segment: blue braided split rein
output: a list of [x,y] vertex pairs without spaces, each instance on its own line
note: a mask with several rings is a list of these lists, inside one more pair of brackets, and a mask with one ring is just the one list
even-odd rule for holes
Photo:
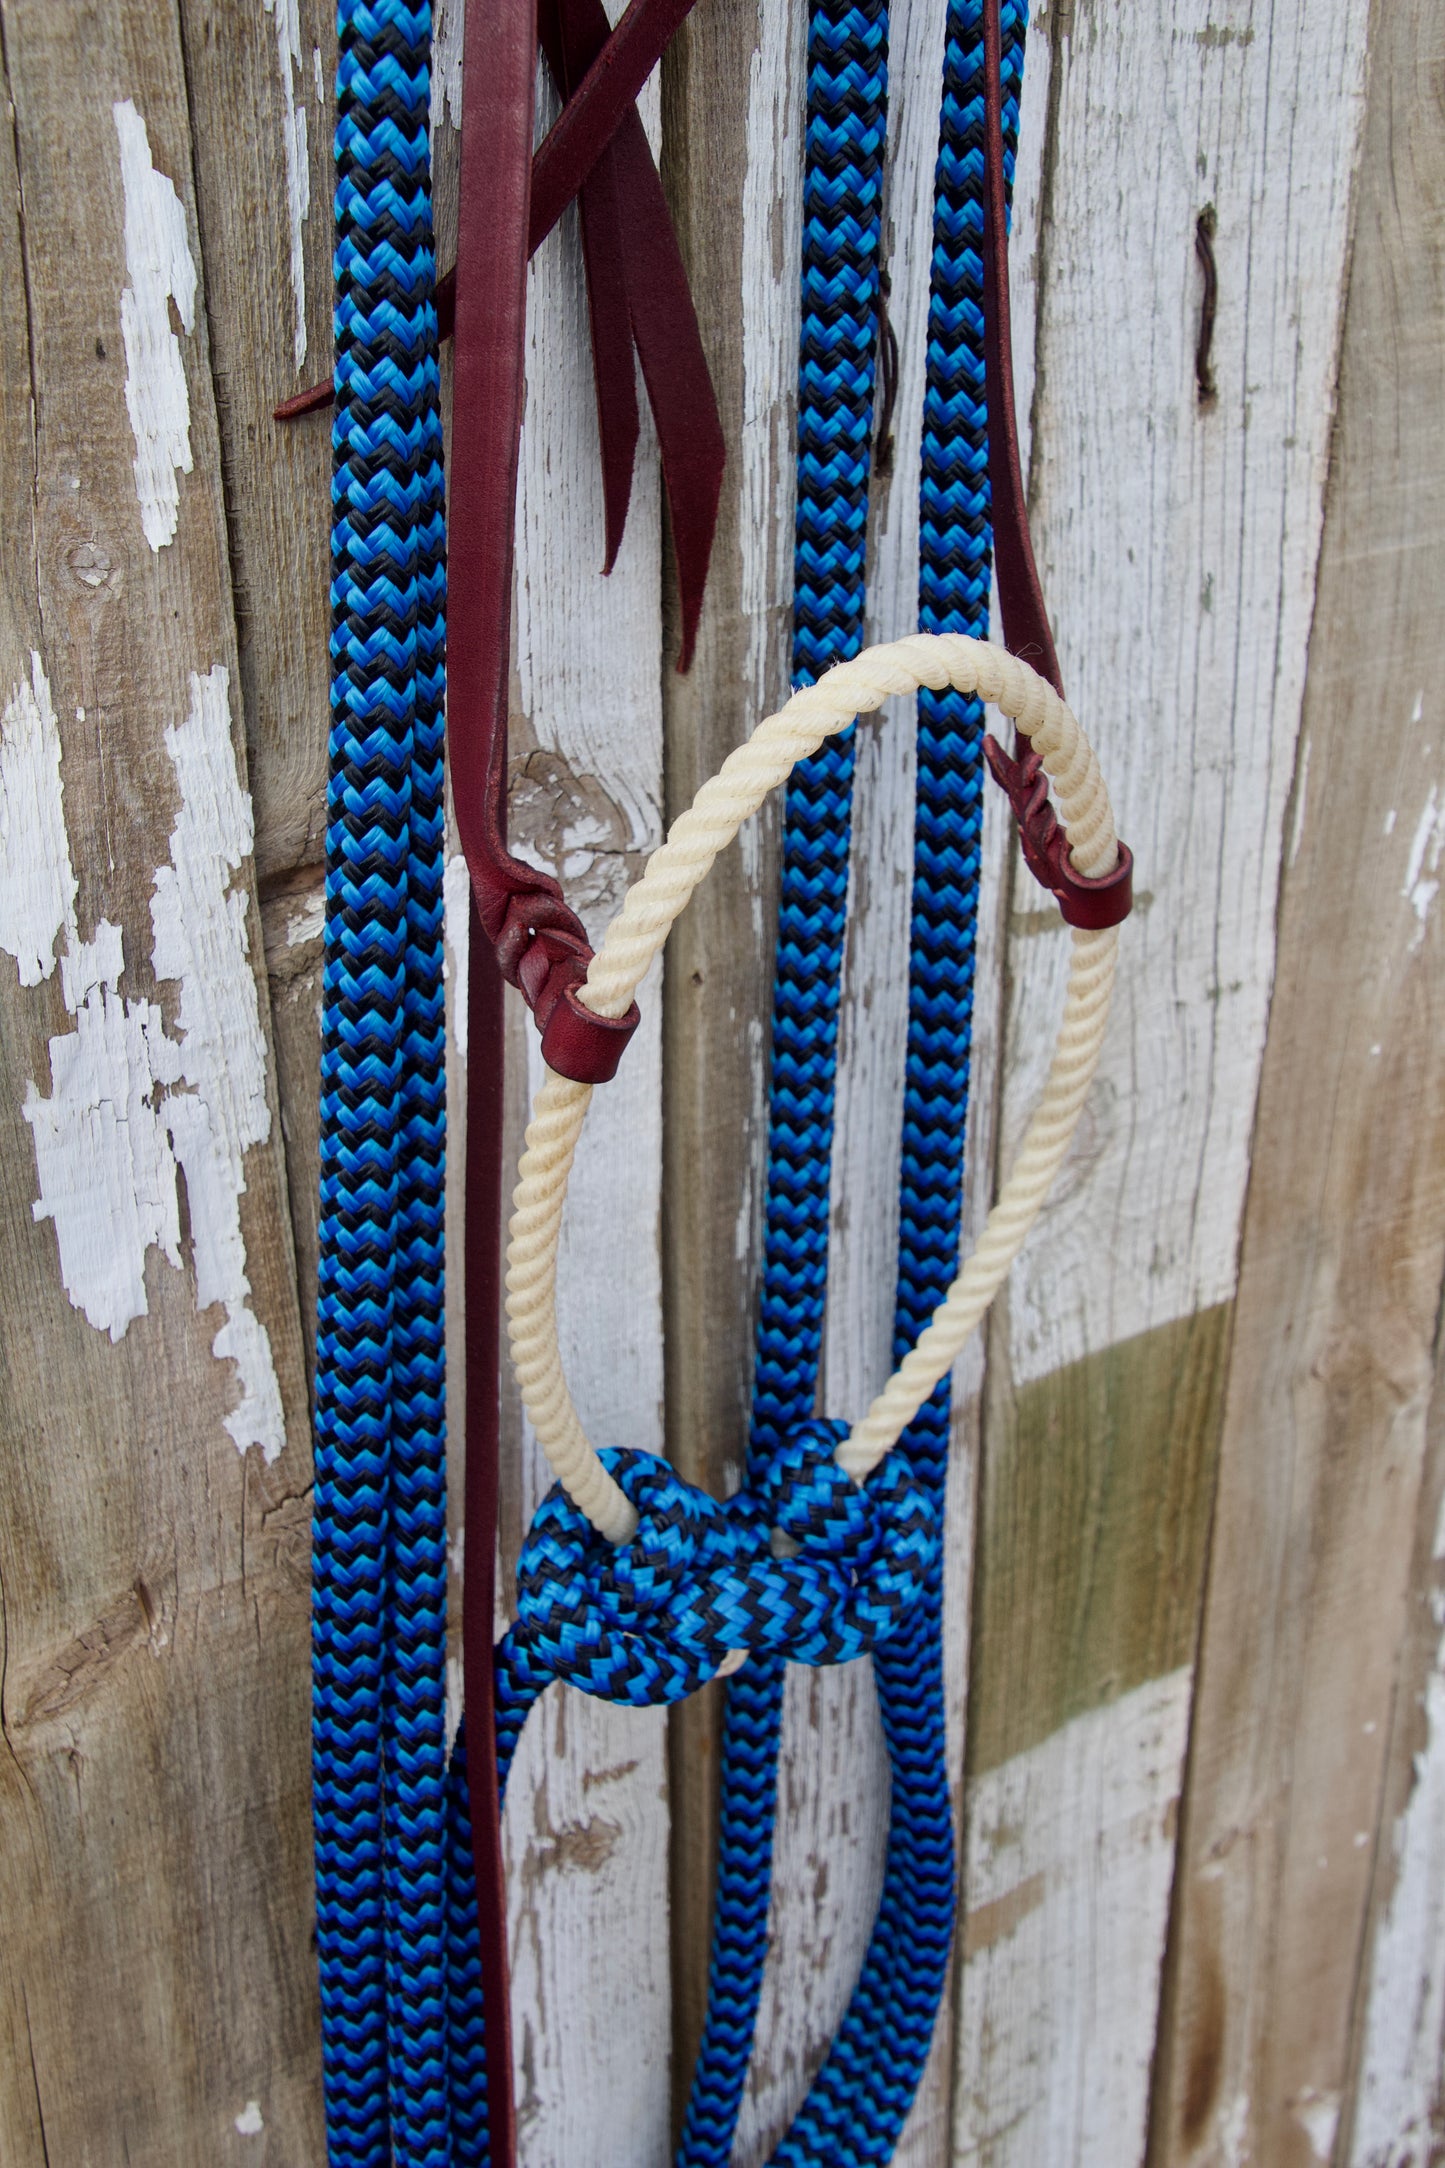
[[[428,136],[430,8],[421,0],[339,0],[331,725],[327,844],[313,1607],[313,1797],[328,2156],[332,2168],[456,2168],[486,2161],[486,2063],[463,1741],[448,1762],[445,1717],[444,1014],[441,947],[445,535]],[[941,1658],[941,1536],[950,1411],[945,1381],[867,1483],[856,1487],[833,1459],[847,1425],[815,1416],[827,1286],[829,1190],[854,757],[851,730],[795,770],[787,791],[773,1023],[769,1174],[747,1481],[726,1504],[705,1498],[654,1457],[619,1449],[603,1457],[640,1517],[629,1544],[603,1543],[559,1488],[539,1508],[519,1561],[519,1617],[497,1650],[497,1756],[503,1786],[527,1712],[553,1678],[631,1706],[676,1701],[747,1653],[728,1690],[719,1878],[706,2026],[678,2155],[681,2168],[727,2168],[751,2053],[766,1950],[776,1769],[785,1664],[873,1659],[893,1784],[884,1892],[845,2020],[774,2161],[795,2168],[889,2160],[915,2096],[948,1968],[955,1897]],[[809,20],[793,679],[807,684],[862,645],[886,92],[884,0],[817,0]],[[957,1268],[979,858],[982,714],[976,699],[921,693],[895,1353],[911,1347]],[[920,624],[929,631],[986,632],[991,550],[982,339],[983,110],[981,0],[950,0],[935,213],[922,481]],[[1003,6],[1004,131],[1010,179],[1024,36],[1023,6]]]
[[313,1528],[313,1810],[328,2158],[333,2168],[430,2168],[485,2159],[485,2066],[463,1770],[447,1766],[444,1682],[446,1574],[444,1270],[445,1040],[442,952],[444,607],[444,504],[429,158],[429,7],[398,0],[340,0],[337,78],[332,653],[321,1084],[320,1239]]

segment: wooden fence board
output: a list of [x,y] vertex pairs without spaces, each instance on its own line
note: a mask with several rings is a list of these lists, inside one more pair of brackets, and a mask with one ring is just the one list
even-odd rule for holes
[[[586,302],[573,212],[535,258],[528,295],[527,388],[517,515],[516,652],[511,730],[512,846],[556,874],[596,940],[662,832],[661,527],[658,459],[650,426],[644,428],[625,541],[610,578],[602,579],[603,516]],[[510,1782],[505,1818],[521,2161],[535,2168],[665,2164],[670,2155],[670,2007],[665,1713],[616,1708],[555,1686],[523,1735]],[[641,992],[644,1019],[615,1082],[596,1094],[574,1173],[559,1258],[559,1321],[564,1354],[581,1415],[598,1441],[660,1451],[664,1440],[660,1222],[662,983],[656,972]],[[512,1432],[506,1483],[523,1524],[552,1478],[528,1433]],[[526,1062],[512,1071],[518,1093],[542,1079],[535,1028],[525,1025]],[[643,119],[656,139],[658,91],[643,97]]]
[[[1000,2168],[1036,2161],[1117,2165],[1141,2157],[1188,1689],[1189,1625],[1197,1606],[1219,1422],[1201,1372],[1224,1343],[1273,957],[1273,900],[1299,720],[1336,356],[1339,290],[1363,67],[1365,6],[1331,8],[1051,10],[1052,70],[1033,417],[1034,531],[1070,696],[1099,744],[1124,832],[1139,856],[1138,910],[1123,934],[1115,1016],[1078,1142],[991,1333],[969,1761],[971,1798],[1009,1797],[1053,1743],[1057,1769],[1109,1769],[1112,1758],[1139,1778],[1132,1796],[1094,1786],[1057,1825],[1065,1848],[1054,1865],[970,1853],[965,1949],[978,1949],[975,1898],[991,1907],[1037,1873],[1016,1929],[992,1909],[986,1956],[965,1957],[957,2151]],[[1026,882],[1015,892],[1000,1159],[1007,1166],[1038,1091],[1062,996],[1066,946]],[[1127,1835],[1153,1906],[1150,1928],[1109,1944],[1111,1970],[1081,1985],[1077,1964],[1048,1963],[1078,1945],[1077,1896]],[[1196,215],[1215,205],[1220,289],[1213,355],[1218,400],[1201,406],[1193,367],[1201,295],[1194,253]],[[1069,1466],[1091,1474],[1072,1523],[1028,1470],[1048,1471],[1065,1423]],[[1008,1590],[1032,1622],[1030,1693],[1013,1707],[1020,1667],[1000,1620]],[[1168,1474],[1189,1521],[1163,1541],[1150,1461]],[[1173,1711],[1162,1731],[1140,1743],[1137,1695],[1154,1680]],[[1183,1434],[1131,1442],[1131,1408],[1168,1410]],[[1130,1587],[1127,1607],[1092,1587],[1089,1561],[1110,1557]],[[1088,1758],[1073,1760],[1072,1726],[1087,1718]],[[1175,1385],[1184,1352],[1199,1373],[1195,1390]],[[1073,1637],[1092,1617],[1097,1661]],[[1052,1587],[1062,1548],[1077,1561]]]
[[[1380,14],[1340,382],[1339,412],[1280,921],[1279,954],[1246,1214],[1181,1862],[1172,2018],[1163,2039],[1157,2156],[1174,2164],[1230,2157],[1295,2166],[1334,2158],[1421,1476],[1445,1242],[1445,1092],[1440,1061],[1445,968],[1436,900],[1445,835],[1445,712],[1439,690],[1445,653],[1438,603],[1445,460],[1439,433],[1445,276],[1440,220],[1445,164],[1437,111],[1421,93],[1445,54],[1433,10],[1393,7]],[[1382,2001],[1366,2063],[1383,2078],[1411,2026],[1411,1983],[1395,1972],[1389,1900],[1375,1944]],[[1407,2129],[1381,2129],[1389,2095],[1366,2081],[1360,2157],[1393,2162],[1425,2157]],[[1391,1881],[1389,1829],[1380,1836],[1382,1892]],[[1434,1526],[1421,1532],[1427,1585]]]
[[242,7],[231,0],[181,0],[198,216],[207,275],[205,285],[251,786],[256,803],[257,862],[291,1208],[308,1370],[314,1354],[318,1182],[320,947],[329,699],[330,415],[277,425],[271,412],[280,398],[328,373],[331,365],[332,138],[336,31],[332,0],[266,0]]
[[135,5],[96,12],[8,0],[2,30],[24,227],[7,226],[5,432],[6,555],[0,941],[17,965],[3,986],[3,1462],[0,1466],[0,1578],[4,1592],[6,1982],[20,1981],[28,2071],[0,2097],[0,2149],[8,2161],[255,2159],[250,2129],[301,2159],[320,2151],[306,1775],[307,1416],[253,872],[251,822],[180,44],[173,16]]

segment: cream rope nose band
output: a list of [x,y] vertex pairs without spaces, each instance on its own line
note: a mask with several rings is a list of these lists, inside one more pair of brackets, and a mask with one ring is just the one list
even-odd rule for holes
[[[917,635],[865,650],[798,692],[733,752],[674,825],[628,894],[590,966],[579,999],[600,1016],[622,1016],[683,909],[721,851],[797,764],[856,718],[921,687],[977,694],[1009,716],[1042,759],[1076,872],[1093,880],[1112,873],[1120,855],[1114,817],[1096,757],[1072,711],[1033,669],[997,646],[960,635]],[[1012,1265],[1068,1150],[1101,1050],[1113,984],[1118,931],[1076,929],[1064,1010],[1044,1091],[980,1241],[915,1345],[837,1450],[839,1464],[860,1483],[877,1467],[959,1354]],[[514,1192],[506,1275],[509,1345],[524,1404],[553,1471],[580,1510],[606,1539],[626,1543],[637,1527],[637,1512],[599,1459],[576,1412],[564,1375],[556,1326],[556,1259],[566,1187],[593,1088],[547,1071],[532,1112]]]

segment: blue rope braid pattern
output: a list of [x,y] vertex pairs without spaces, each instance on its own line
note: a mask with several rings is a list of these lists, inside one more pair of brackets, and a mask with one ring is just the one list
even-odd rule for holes
[[336,143],[336,412],[333,434],[332,690],[323,997],[320,1262],[313,1570],[313,1791],[328,2158],[333,2168],[444,2168],[485,2118],[485,2080],[463,1771],[447,1780],[445,1722],[444,1024],[441,907],[445,599],[443,477],[428,138],[430,6],[398,0],[340,0]]
[[[773,2159],[781,2165],[890,2159],[921,2077],[946,1976],[954,1922],[954,1868],[941,1663],[941,1564],[935,1547],[924,1597],[873,1655],[893,1780],[888,1847],[879,1913],[850,2006],[817,2079]],[[982,711],[978,703],[921,696],[895,1360],[912,1345],[957,1270],[970,1048],[980,820]],[[986,635],[991,548],[982,344],[983,102],[980,0],[950,6],[935,201],[935,235],[923,452],[920,624]],[[723,1820],[751,1822],[735,1848],[742,1874],[723,1851],[708,2022],[722,1992],[733,2021],[726,2095],[706,2146],[681,2157],[726,2166],[754,2027],[766,1944],[766,1896],[781,1681],[750,1679],[751,1666],[729,1685]],[[899,1443],[942,1526],[950,1404],[945,1381]],[[1022,8],[1004,7],[1006,176],[1011,180],[1025,26]],[[741,1745],[735,1752],[733,1711],[749,1700]],[[828,1140],[817,1140],[826,1190]],[[890,2044],[886,2069],[875,2051],[881,2038]],[[705,2083],[707,2045],[693,2098]],[[749,1977],[737,1978],[740,1951]]]
[[[866,594],[866,531],[878,301],[881,194],[886,143],[887,0],[817,0],[810,15],[803,213],[793,665],[794,684],[806,684],[862,647]],[[750,1447],[750,1471],[815,1407],[826,1294],[830,1173],[855,737],[851,729],[793,772],[786,797],[773,1019],[768,1181]],[[677,2158],[683,2168],[726,2168],[751,2053],[765,1957],[784,1670],[782,1658],[753,1658],[729,1684],[725,1713],[719,1863],[705,2024]]]

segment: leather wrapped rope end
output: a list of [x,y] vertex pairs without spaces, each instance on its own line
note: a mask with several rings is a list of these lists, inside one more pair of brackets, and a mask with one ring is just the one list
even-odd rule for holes
[[[577,1083],[595,1085],[613,1080],[627,1044],[641,1019],[635,1000],[623,1017],[600,1016],[580,1001],[579,992],[594,954],[577,918],[562,900],[555,882],[512,859],[472,869],[484,930],[492,941],[503,977],[520,989],[540,1031],[544,1058],[555,1073]],[[525,884],[509,890],[508,882],[520,875]]]
[[1032,750],[1014,761],[990,734],[984,741],[983,752],[994,780],[1007,794],[1017,824],[1024,861],[1039,884],[1054,896],[1066,924],[1094,932],[1120,926],[1132,911],[1132,853],[1121,840],[1118,844],[1118,863],[1109,873],[1095,878],[1080,874],[1071,861],[1067,836],[1048,797],[1048,779],[1039,753]]
[[624,1050],[641,1018],[636,1001],[621,1018],[602,1017],[589,1009],[579,999],[580,980],[562,987],[541,1027],[543,1059],[556,1074],[591,1086],[613,1080]]

